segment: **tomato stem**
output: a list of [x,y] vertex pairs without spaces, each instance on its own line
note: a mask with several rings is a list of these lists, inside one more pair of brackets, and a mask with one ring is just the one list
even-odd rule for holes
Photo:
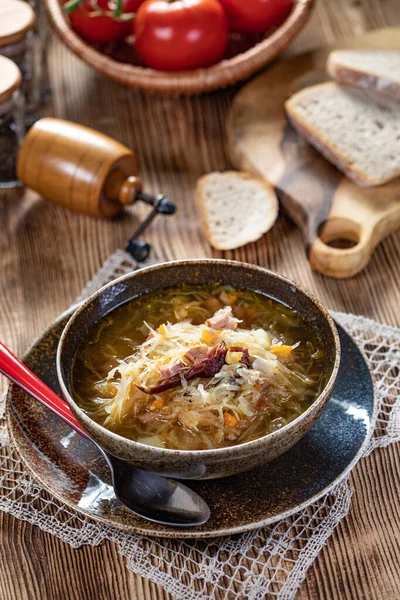
[[119,17],[120,17],[123,11],[123,7],[122,0],[115,0],[115,3],[114,16],[118,18]]
[[[134,19],[136,15],[135,13],[123,13],[123,7],[122,0],[115,0],[115,7],[112,11],[108,11],[104,10],[98,6],[96,0],[91,0],[90,4],[93,9],[91,12],[87,12],[83,6],[82,9],[87,17],[93,18],[101,16],[109,17],[119,21],[130,21]],[[84,4],[85,0],[69,0],[64,6],[65,11],[69,14],[73,12],[78,8]]]
[[70,0],[64,5],[64,9],[67,13],[71,13],[78,8],[78,7],[82,5],[85,0]]

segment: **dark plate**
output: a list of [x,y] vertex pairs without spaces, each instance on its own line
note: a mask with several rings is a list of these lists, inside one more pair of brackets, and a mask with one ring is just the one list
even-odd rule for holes
[[[225,479],[185,483],[202,495],[211,507],[211,519],[201,527],[178,529],[154,524],[134,515],[120,505],[114,496],[110,483],[108,470],[102,457],[91,443],[83,440],[47,409],[13,384],[10,388],[7,401],[9,430],[13,442],[28,470],[50,493],[62,502],[87,516],[112,526],[149,535],[169,537],[210,537],[237,533],[266,525],[292,514],[324,494],[350,470],[361,456],[372,432],[374,390],[368,366],[353,340],[339,327],[342,350],[342,358],[336,386],[327,407],[318,421],[300,442],[280,458],[255,470]],[[32,345],[23,361],[55,391],[60,392],[56,374],[55,359],[57,342],[69,315],[64,315]]]

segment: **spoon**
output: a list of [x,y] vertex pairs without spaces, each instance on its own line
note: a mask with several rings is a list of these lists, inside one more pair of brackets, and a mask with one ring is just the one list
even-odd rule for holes
[[111,471],[113,488],[116,496],[122,504],[134,513],[148,520],[165,525],[174,526],[195,526],[203,524],[209,519],[210,513],[209,507],[201,497],[185,485],[172,479],[149,472],[137,469],[129,463],[114,456],[102,448],[82,427],[73,414],[68,405],[12,353],[5,345],[0,342],[0,372],[19,386],[61,418],[74,430],[85,439],[93,443],[103,455]]

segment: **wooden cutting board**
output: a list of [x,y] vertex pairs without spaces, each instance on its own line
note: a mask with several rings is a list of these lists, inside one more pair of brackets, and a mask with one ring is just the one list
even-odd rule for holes
[[[309,260],[313,268],[327,275],[338,278],[347,278],[353,276],[365,267],[378,243],[400,225],[400,178],[386,185],[373,188],[361,188],[351,182],[316,151],[288,124],[282,107],[285,99],[303,87],[326,80],[325,65],[328,54],[334,47],[326,47],[279,63],[244,86],[234,99],[228,125],[228,138],[232,159],[236,167],[263,177],[276,187],[281,202],[292,219],[302,230]],[[335,48],[400,49],[400,26],[378,30],[343,42]]]

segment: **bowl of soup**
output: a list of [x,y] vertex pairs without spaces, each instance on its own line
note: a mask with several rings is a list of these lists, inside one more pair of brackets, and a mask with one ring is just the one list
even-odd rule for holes
[[301,439],[321,414],[332,392],[340,362],[340,342],[334,322],[320,302],[293,282],[261,267],[226,260],[198,259],[159,264],[130,273],[106,285],[79,306],[68,322],[60,339],[57,355],[57,371],[63,394],[75,416],[92,437],[110,453],[140,468],[175,477],[201,479],[231,476],[272,460],[285,452]]

